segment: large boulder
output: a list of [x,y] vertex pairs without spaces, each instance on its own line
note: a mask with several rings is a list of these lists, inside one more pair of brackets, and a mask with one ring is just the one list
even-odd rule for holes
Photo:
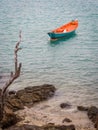
[[33,103],[42,101],[47,99],[53,96],[55,92],[56,89],[55,88],[53,85],[45,84],[44,85],[38,86],[31,87],[33,86],[25,88],[24,90],[19,90],[16,94],[16,96],[19,100],[20,98],[20,100],[24,105],[33,104]]
[[24,106],[32,106],[35,102],[39,102],[47,99],[53,96],[55,92],[56,88],[52,85],[46,84],[38,86],[36,86],[32,87],[34,86],[27,87],[22,90],[16,91],[18,92],[12,91],[11,92],[10,90],[9,95],[6,99],[6,106],[10,108],[11,109],[13,109],[13,111],[19,110],[24,108]]
[[[9,94],[10,95],[6,96],[5,100],[4,111],[4,115],[2,120],[0,124],[1,127],[3,128],[8,127],[16,123],[21,119],[15,115],[14,111],[19,110],[24,108],[24,106],[32,105],[31,106],[36,102],[39,102],[47,99],[53,96],[55,92],[56,89],[55,88],[53,85],[45,84],[44,85],[31,87],[28,87],[22,90],[16,91],[18,92],[13,91],[9,92]],[[0,93],[1,95],[1,91],[0,89]],[[22,129],[20,128],[22,127],[18,128],[18,129]],[[1,100],[0,102],[1,104]]]

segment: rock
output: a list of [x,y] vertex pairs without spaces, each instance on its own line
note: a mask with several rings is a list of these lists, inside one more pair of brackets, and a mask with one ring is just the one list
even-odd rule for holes
[[14,98],[10,97],[7,99],[7,106],[8,106],[12,109],[14,110],[12,111],[20,110],[18,109],[23,109],[24,107],[23,103],[20,101],[20,99],[13,97]]
[[98,114],[98,108],[94,106],[91,106],[88,110],[87,114],[88,114],[89,119],[93,120],[91,121],[95,123],[96,122],[96,118]]
[[94,106],[89,107],[79,106],[76,108],[81,111],[87,111],[88,118],[94,123],[94,128],[95,126],[96,130],[98,130],[98,108]]
[[23,90],[20,90],[16,92],[16,97],[19,98],[25,93],[25,92],[24,88]]
[[1,95],[2,89],[0,89],[0,97]]
[[64,119],[63,119],[62,123],[67,122],[69,123],[72,122],[70,119],[66,118]]
[[17,123],[17,122],[21,119],[15,115],[13,111],[5,106],[4,111],[5,109],[5,113],[1,122],[1,125],[3,129],[13,125]]
[[81,106],[77,106],[77,109],[81,111],[88,111],[89,108],[87,107]]
[[97,114],[95,123],[94,127],[95,125],[96,130],[98,130],[98,114]]
[[1,97],[2,89],[0,89],[0,105],[1,103]]
[[73,125],[67,125],[69,126],[63,125],[52,125],[50,124],[49,126],[49,124],[45,126],[42,126],[43,130],[75,130],[75,126]]
[[13,114],[13,110],[9,108],[6,106],[4,106],[4,112],[7,114]]
[[30,87],[28,87],[23,90],[19,90],[16,94],[16,97],[21,100],[21,102],[25,105],[29,104],[30,103],[34,104],[32,103],[37,102],[38,102],[48,99],[48,98],[53,96],[56,89],[55,88],[53,85],[43,84],[45,85]]
[[10,90],[9,95],[6,99],[6,106],[10,108],[11,109],[13,109],[13,111],[19,110],[24,108],[24,106],[33,106],[34,103],[42,101],[47,99],[53,96],[55,92],[56,89],[55,88],[53,85],[45,84],[44,85],[36,86],[32,87],[32,85],[30,88],[30,86],[26,88],[25,88],[22,90],[16,91],[18,92],[12,91],[11,92]]
[[20,126],[13,126],[7,129],[3,129],[6,130],[42,130],[40,127],[31,125],[24,125]]
[[16,126],[8,128],[9,129],[3,129],[6,130],[75,130],[75,126],[73,125],[66,126],[64,125],[56,125],[48,124],[44,126],[39,126],[29,125],[25,125],[25,124],[21,126]]
[[[23,109],[25,105],[27,106],[32,105],[36,102],[39,102],[47,99],[53,96],[55,92],[56,89],[55,88],[53,85],[45,84],[44,85],[31,87],[28,87],[22,90],[20,90],[17,92],[10,92],[8,96],[8,97],[5,98],[5,113],[2,120],[1,124],[3,128],[9,127],[10,126],[16,123],[21,119],[17,117],[18,116],[14,114],[14,111],[18,110]],[[40,126],[40,128],[36,126],[28,126],[29,127],[28,129],[27,126],[25,126],[21,126],[23,127],[15,127],[16,130],[19,130],[17,129],[21,130],[25,129],[25,127],[27,128],[26,130],[31,130],[29,129],[31,127],[32,128],[35,130],[36,129],[34,128],[39,128],[37,129],[36,130],[40,129],[38,130],[42,129]]]
[[15,95],[16,93],[16,91],[9,91],[9,95]]
[[94,128],[95,126],[96,130],[98,130],[98,108],[94,106],[89,107],[79,106],[76,108],[81,111],[87,111],[88,118],[94,123]]
[[19,97],[19,98],[21,102],[25,105],[26,103],[30,103],[33,102],[33,98],[32,100],[33,96],[32,98],[32,93],[28,94],[25,92]]
[[55,123],[49,123],[46,125],[51,125],[49,126],[54,125],[55,125]]
[[71,105],[68,103],[61,103],[60,106],[62,108],[71,108]]
[[96,130],[98,130],[98,108],[94,106],[91,106],[88,110],[87,114],[88,114],[89,119],[94,123],[94,128],[95,126]]

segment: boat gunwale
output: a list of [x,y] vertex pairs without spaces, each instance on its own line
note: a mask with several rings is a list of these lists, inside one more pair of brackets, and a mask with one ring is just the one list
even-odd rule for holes
[[50,32],[48,33],[59,34],[67,34],[72,32],[76,30],[76,27],[75,29],[67,32]]

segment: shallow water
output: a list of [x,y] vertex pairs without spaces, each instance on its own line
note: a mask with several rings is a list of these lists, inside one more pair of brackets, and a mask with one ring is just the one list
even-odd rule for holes
[[[98,1],[86,0],[88,1],[76,0],[60,0],[62,1],[56,0],[57,1],[51,0],[28,0],[28,3],[24,0],[17,1],[17,0],[4,0],[0,2],[0,61],[0,76],[3,76],[3,78],[0,77],[0,83],[2,87],[7,79],[7,75],[14,69],[14,65],[13,60],[14,62],[13,50],[16,43],[18,39],[19,30],[22,30],[22,40],[21,45],[22,49],[19,53],[19,61],[22,62],[22,70],[20,78],[16,81],[14,83],[12,86],[13,89],[20,89],[26,86],[39,85],[45,83],[49,83],[55,85],[58,89],[55,97],[56,101],[55,102],[63,101],[67,101],[73,104],[78,105],[78,104],[85,105],[94,105],[98,106],[98,35]],[[57,41],[51,42],[47,34],[50,30],[55,28],[73,19],[79,19],[79,27],[76,32],[76,34],[71,37],[66,39],[64,38]]]

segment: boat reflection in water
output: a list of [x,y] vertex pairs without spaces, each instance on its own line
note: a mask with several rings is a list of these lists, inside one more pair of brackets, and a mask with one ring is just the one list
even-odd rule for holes
[[55,39],[51,39],[49,40],[49,44],[53,45],[53,46],[58,44],[68,42],[68,41],[73,39],[73,38],[77,36],[76,32],[72,33],[72,34],[61,38]]

